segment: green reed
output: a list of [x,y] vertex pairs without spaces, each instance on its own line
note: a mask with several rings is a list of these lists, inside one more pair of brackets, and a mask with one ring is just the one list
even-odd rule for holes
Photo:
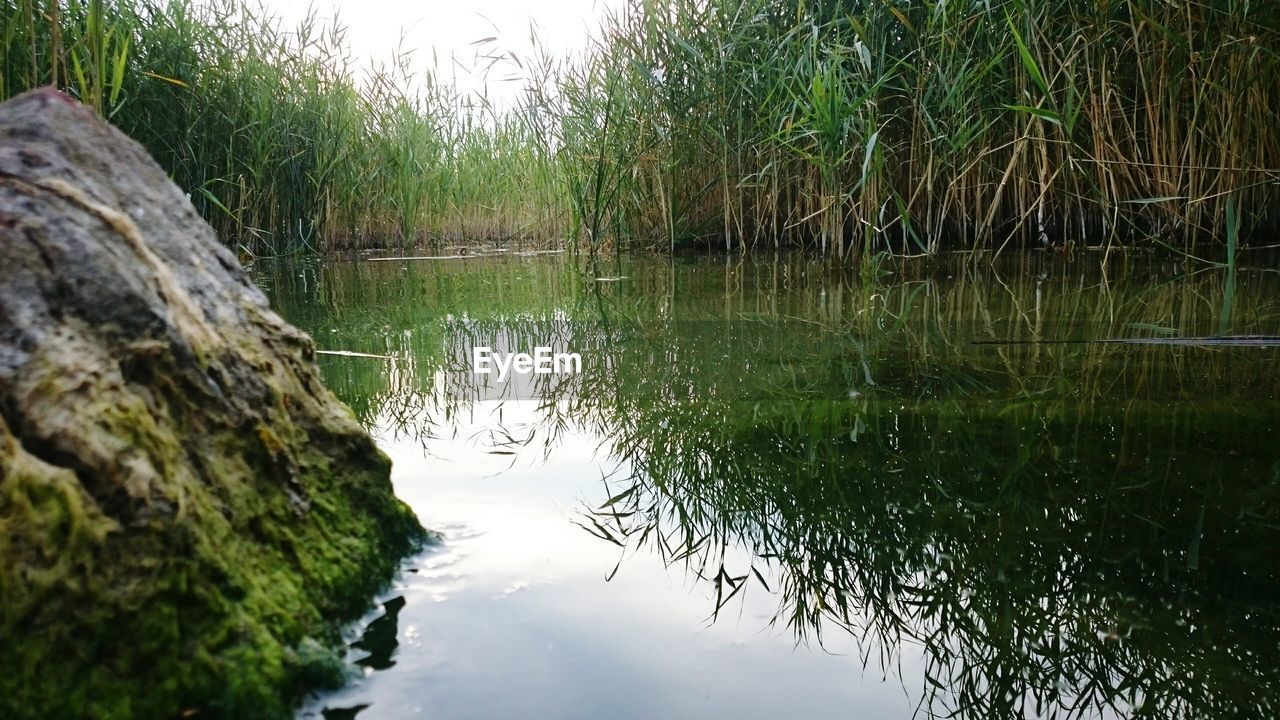
[[53,83],[96,109],[148,149],[224,239],[251,255],[481,239],[560,236],[563,217],[550,162],[525,123],[495,115],[480,98],[466,103],[452,87],[431,76],[414,76],[407,51],[386,66],[364,71],[350,58],[343,25],[322,22],[313,14],[291,28],[242,0],[98,0],[42,3],[35,0],[0,0],[0,98]]
[[[710,242],[731,246],[804,245],[838,257],[883,248],[902,253],[934,252],[940,248],[1132,243],[1181,245],[1224,236],[1227,198],[1237,198],[1242,234],[1276,227],[1280,173],[1280,11],[1273,4],[1236,1],[1176,3],[1140,0],[1080,3],[818,0],[633,0],[604,24],[601,41],[563,77],[555,113],[565,121],[560,141],[572,183],[610,174],[617,178],[597,206],[573,205],[581,219],[608,213],[621,239],[643,245]],[[609,125],[601,107],[617,108]]]
[[1240,243],[1280,225],[1280,54],[1280,9],[1270,3],[1229,0],[1173,4],[1156,0],[1075,3],[830,0],[633,0],[603,23],[595,43],[580,56],[559,59],[540,49],[510,61],[530,85],[515,109],[496,111],[485,96],[468,97],[437,77],[413,73],[412,51],[366,74],[350,59],[343,26],[311,16],[290,28],[239,0],[0,0],[0,97],[52,82],[83,100],[146,146],[222,235],[249,254],[533,238],[585,248],[713,245],[726,248],[808,247],[834,258],[1051,245],[1144,245],[1187,248],[1202,241],[1237,237]]

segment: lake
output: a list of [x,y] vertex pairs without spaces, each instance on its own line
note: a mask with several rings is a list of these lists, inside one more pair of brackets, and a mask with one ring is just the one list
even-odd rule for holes
[[[327,382],[393,458],[395,490],[443,540],[404,562],[403,572],[348,637],[355,678],[340,691],[313,695],[300,718],[498,718],[1057,717],[1260,718],[1280,715],[1280,349],[1264,341],[1234,346],[1176,340],[1221,335],[1280,336],[1280,274],[1244,261],[1236,272],[1138,255],[1030,255],[1002,260],[941,257],[838,270],[801,255],[670,258],[622,256],[592,265],[562,255],[513,253],[444,259],[260,261],[252,271],[282,315],[315,338],[321,366]],[[581,372],[474,374],[475,347],[501,353],[575,353]]]

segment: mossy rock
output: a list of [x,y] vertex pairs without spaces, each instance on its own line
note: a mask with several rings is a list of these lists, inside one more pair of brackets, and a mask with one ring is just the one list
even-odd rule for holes
[[388,460],[340,402],[321,383],[310,338],[282,321],[180,191],[142,148],[63,95],[43,89],[0,104],[0,718],[287,718],[306,686],[339,679],[330,649],[338,641],[337,623],[357,614],[425,535],[411,511],[392,494]]

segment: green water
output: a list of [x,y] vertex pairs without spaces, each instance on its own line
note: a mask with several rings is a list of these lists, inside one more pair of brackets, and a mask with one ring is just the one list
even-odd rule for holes
[[[1280,335],[1280,275],[1247,262],[1235,273],[1146,260],[1038,256],[998,264],[940,261],[833,272],[803,258],[626,258],[588,271],[558,255],[444,260],[259,264],[254,271],[283,316],[312,334],[320,348],[382,357],[320,356],[327,383],[371,429],[395,462],[396,489],[446,541],[415,559],[350,640],[363,673],[348,689],[311,699],[301,717],[912,717],[1275,717],[1280,711],[1280,374],[1280,348],[1098,343],[1085,340],[1231,334]],[[581,354],[581,374],[520,376],[504,384],[471,372],[473,346],[530,352],[538,345]]]

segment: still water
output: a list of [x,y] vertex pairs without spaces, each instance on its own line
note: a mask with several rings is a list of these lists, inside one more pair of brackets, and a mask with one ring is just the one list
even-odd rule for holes
[[[1143,259],[1039,256],[993,264],[940,260],[837,272],[802,258],[624,258],[590,270],[559,255],[504,256],[402,261],[261,263],[253,270],[283,317],[311,333],[320,349],[364,354],[319,356],[326,380],[392,456],[396,491],[443,540],[414,558],[348,639],[357,677],[347,688],[308,699],[302,718],[520,718],[1039,717],[1270,718],[1280,707],[1280,347],[1179,345],[1168,338],[1220,335],[1280,335],[1280,274],[1246,263],[1236,272]],[[526,353],[539,346],[581,354],[581,374],[515,376],[504,383],[470,372],[474,346]]]

